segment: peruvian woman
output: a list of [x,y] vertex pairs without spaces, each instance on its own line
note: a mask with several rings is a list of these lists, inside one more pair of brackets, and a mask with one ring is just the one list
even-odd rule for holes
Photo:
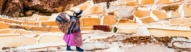
[[69,47],[71,46],[76,46],[76,50],[79,51],[83,51],[85,50],[79,47],[82,45],[82,39],[80,27],[79,19],[81,14],[82,14],[82,10],[78,9],[80,8],[76,8],[72,11],[74,11],[73,14],[74,15],[70,15],[66,13],[62,13],[57,16],[56,21],[57,24],[59,28],[64,34],[63,40],[66,42],[67,46],[66,50],[68,51],[72,51],[73,50]]

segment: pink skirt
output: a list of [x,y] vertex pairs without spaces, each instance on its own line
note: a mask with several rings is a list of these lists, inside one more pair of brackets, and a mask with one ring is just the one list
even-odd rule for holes
[[82,37],[80,32],[81,31],[69,34],[65,34],[63,38],[63,39],[66,43],[68,46],[76,46],[80,47],[82,44]]

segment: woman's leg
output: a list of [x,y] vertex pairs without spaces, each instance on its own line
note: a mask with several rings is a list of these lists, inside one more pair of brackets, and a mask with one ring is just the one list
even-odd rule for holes
[[77,46],[76,44],[76,50],[79,51],[83,51],[85,50],[79,47],[82,45],[82,39],[80,31],[78,32],[76,32],[75,36],[76,36],[75,40],[78,42],[76,42]]
[[69,45],[68,44],[66,50],[68,51],[72,51]]

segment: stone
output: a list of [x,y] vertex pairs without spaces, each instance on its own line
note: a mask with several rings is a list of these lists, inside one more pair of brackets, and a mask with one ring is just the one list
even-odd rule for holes
[[[25,16],[27,15],[25,13],[27,12],[25,11],[34,10],[41,13],[51,13],[60,12],[64,12],[62,11],[68,7],[66,7],[68,4],[72,4],[77,5],[82,3],[88,0],[0,0],[1,4],[0,2],[0,14],[2,14],[15,17],[23,16],[23,15],[20,15],[18,13],[23,14],[25,14],[24,16]],[[96,3],[98,3],[106,1],[111,1],[109,0],[92,0]],[[17,14],[19,15],[15,15]]]
[[30,10],[26,12],[26,16],[32,16],[35,11],[34,10]]

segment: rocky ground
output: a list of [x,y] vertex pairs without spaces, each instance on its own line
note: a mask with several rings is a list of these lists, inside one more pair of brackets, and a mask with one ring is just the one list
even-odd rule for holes
[[[174,2],[166,4],[162,3],[156,4],[151,4],[145,0],[145,3],[138,4],[132,1],[130,2],[126,0],[120,0],[120,2],[116,1],[111,3],[110,9],[105,9],[105,2],[91,5],[91,1],[85,3],[84,5],[77,6],[87,11],[83,13],[84,16],[80,19],[85,19],[80,21],[83,22],[82,28],[83,46],[80,46],[86,50],[85,52],[191,52],[190,20],[191,13],[190,15],[187,11],[191,11],[189,4],[190,0],[186,0],[182,2]],[[55,23],[54,19],[57,14],[50,16],[44,16],[33,14],[35,15],[31,17],[21,18],[17,18],[1,16],[0,21],[1,26],[0,29],[0,47],[2,52],[66,52],[66,45],[63,40],[63,33],[59,29]],[[27,9],[27,13],[40,12],[41,10],[46,13],[47,12],[56,12],[63,11],[63,8],[62,3],[67,1],[63,0],[62,1],[58,0],[53,1],[47,0],[25,0],[21,2],[21,0],[0,0],[4,4],[0,4],[0,12],[10,16],[14,16],[15,12],[20,11],[22,12],[15,14],[19,16],[26,15],[25,12],[23,14],[23,10]],[[94,30],[86,31],[88,28],[96,24],[107,24],[112,29],[114,25],[117,29],[117,33],[111,32],[105,32],[97,30]],[[179,13],[177,15],[166,16],[169,11]],[[83,0],[75,0],[77,4],[85,1]],[[92,0],[98,2],[107,1],[105,0]],[[70,0],[70,2],[64,4],[69,4],[73,3],[73,0]],[[124,21],[116,21],[125,17]],[[186,5],[181,7],[180,7],[182,3]],[[73,6],[66,6],[70,9]],[[75,51],[75,46],[71,48]],[[180,13],[186,13],[184,16]],[[184,9],[185,11],[180,10],[180,9]],[[176,12],[179,10],[181,11],[182,12]],[[84,18],[88,16],[90,18]],[[19,6],[21,8],[16,8]],[[156,12],[158,14],[153,14]],[[131,15],[129,18],[129,13]],[[180,17],[185,17],[181,19]],[[172,16],[176,16],[175,18]],[[106,21],[103,20],[106,19]],[[84,28],[87,27],[87,29]]]
[[[189,41],[190,40],[185,37],[163,37],[145,36],[136,36],[130,35],[118,34],[106,32],[98,31],[93,31],[93,32],[85,34],[83,34],[83,44],[82,49],[83,47],[86,51],[84,52],[176,52],[191,51],[190,47],[190,43],[185,43]],[[4,51],[12,51],[27,52],[31,51],[46,52],[65,52],[65,48],[66,48],[65,44],[57,44],[57,46],[53,46],[54,45],[53,44],[46,44],[50,46],[43,45],[39,44],[35,44],[33,45],[21,46],[13,48],[3,48]],[[175,40],[179,39],[178,40],[186,39],[186,41],[179,42],[173,41]],[[75,50],[75,47],[72,47],[73,50]],[[52,46],[51,46],[49,45],[53,45]],[[44,46],[46,47],[43,47]],[[181,47],[182,46],[184,47]]]

